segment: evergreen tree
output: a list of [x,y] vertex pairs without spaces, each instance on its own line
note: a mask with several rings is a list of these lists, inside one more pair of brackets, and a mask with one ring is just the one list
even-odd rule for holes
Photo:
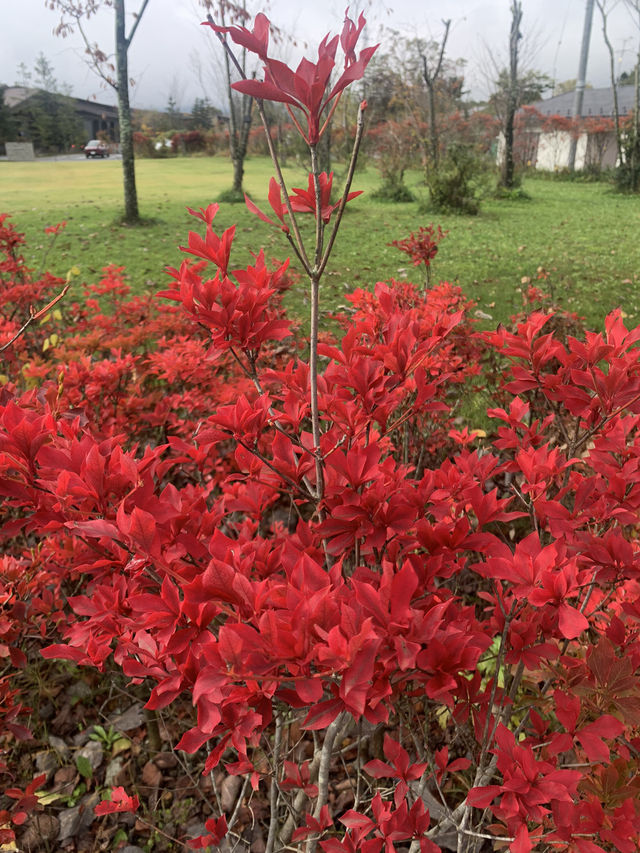
[[[84,135],[82,124],[76,113],[69,87],[59,87],[54,74],[54,66],[41,51],[36,60],[32,71],[22,62],[18,67],[18,73],[21,84],[33,89],[32,94],[11,111],[6,110],[8,125],[5,138],[14,138],[19,128],[23,137],[33,142],[35,148],[42,151],[65,151],[74,143],[79,143]],[[3,121],[0,117],[0,129]]]
[[7,86],[0,86],[0,145],[7,141],[11,141],[15,138],[16,132],[15,122],[8,107],[5,105],[4,96]]
[[210,102],[208,98],[196,98],[191,112],[191,116],[189,124],[192,129],[207,130],[211,128],[217,111]]

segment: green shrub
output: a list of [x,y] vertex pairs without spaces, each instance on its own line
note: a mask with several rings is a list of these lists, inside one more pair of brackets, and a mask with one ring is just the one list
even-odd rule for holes
[[475,215],[479,212],[481,199],[486,190],[488,171],[486,161],[478,156],[471,147],[460,144],[449,146],[445,156],[435,168],[430,169],[427,180],[430,197],[430,209],[444,213],[456,213]]
[[218,203],[231,204],[237,204],[244,203],[245,197],[243,192],[232,188],[230,188],[219,193],[216,199]]
[[530,201],[531,197],[521,186],[517,186],[511,189],[498,185],[493,193],[493,197],[499,200],[512,201]]
[[375,190],[370,196],[377,200],[398,203],[405,203],[415,201],[415,197],[402,180],[398,181],[384,180],[380,187]]
[[639,191],[640,187],[640,137],[636,136],[633,128],[629,127],[623,132],[622,137],[623,157],[621,158],[623,162],[618,166],[615,172],[615,184],[617,189],[621,192],[625,192],[634,193]]

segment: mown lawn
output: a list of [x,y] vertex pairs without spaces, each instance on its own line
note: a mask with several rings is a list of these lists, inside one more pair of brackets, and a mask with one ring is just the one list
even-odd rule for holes
[[[521,306],[522,278],[535,278],[540,267],[550,275],[544,284],[561,304],[586,316],[590,324],[599,326],[607,312],[620,304],[631,322],[640,322],[640,198],[615,195],[606,184],[583,184],[528,178],[524,186],[532,200],[485,202],[480,216],[471,218],[420,213],[418,203],[386,204],[370,198],[379,181],[377,172],[372,168],[358,172],[353,186],[366,192],[350,204],[324,286],[323,303],[327,311],[341,304],[346,291],[394,276],[419,277],[406,256],[387,244],[434,220],[450,231],[434,264],[434,277],[458,282],[487,317],[486,324],[504,320]],[[205,206],[230,185],[230,163],[225,157],[141,161],[136,166],[141,213],[154,223],[134,229],[115,224],[121,207],[121,164],[115,161],[0,163],[0,210],[13,214],[15,224],[26,232],[29,242],[28,261],[39,270],[46,246],[42,228],[64,219],[69,223],[46,258],[46,266],[60,275],[76,264],[84,281],[96,281],[102,267],[110,263],[125,266],[135,289],[163,287],[165,265],[180,264],[178,245],[186,243],[188,229],[199,225],[186,213],[186,207]],[[289,254],[285,239],[238,204],[223,206],[216,221],[221,229],[237,222],[238,233],[233,261],[239,266],[245,263],[249,252],[264,247],[268,256],[282,258]],[[267,159],[253,158],[247,162],[246,187],[258,205],[266,204],[266,188],[273,169]],[[290,186],[307,185],[301,168],[289,168],[284,171]],[[291,296],[290,308],[304,314],[304,288]],[[409,175],[408,183],[417,193],[425,196],[418,173]]]

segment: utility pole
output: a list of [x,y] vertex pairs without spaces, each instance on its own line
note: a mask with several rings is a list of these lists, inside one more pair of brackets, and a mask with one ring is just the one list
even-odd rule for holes
[[[573,110],[574,123],[581,117],[582,113],[586,75],[594,5],[594,0],[586,0],[585,16],[577,82],[575,92]],[[574,171],[577,146],[577,136],[575,132],[571,137],[568,162],[568,167],[570,171]]]

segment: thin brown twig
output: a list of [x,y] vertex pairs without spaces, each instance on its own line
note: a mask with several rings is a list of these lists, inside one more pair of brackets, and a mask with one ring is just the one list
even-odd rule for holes
[[43,316],[57,304],[65,295],[70,287],[70,283],[67,283],[59,294],[53,299],[42,309],[35,311],[31,307],[29,317],[23,325],[14,335],[11,339],[0,347],[0,354],[7,349],[20,337],[33,322]]
[[283,723],[281,714],[274,711],[275,721],[275,729],[273,750],[272,773],[270,788],[270,810],[268,836],[265,848],[265,853],[273,853],[276,839],[278,818],[278,802],[280,793],[278,781],[279,762],[282,740]]
[[333,229],[328,241],[321,261],[318,270],[320,276],[323,274],[327,264],[337,236],[351,186],[355,172],[356,165],[364,131],[364,109],[361,102],[358,112],[356,128],[356,133],[342,198],[334,220]]

